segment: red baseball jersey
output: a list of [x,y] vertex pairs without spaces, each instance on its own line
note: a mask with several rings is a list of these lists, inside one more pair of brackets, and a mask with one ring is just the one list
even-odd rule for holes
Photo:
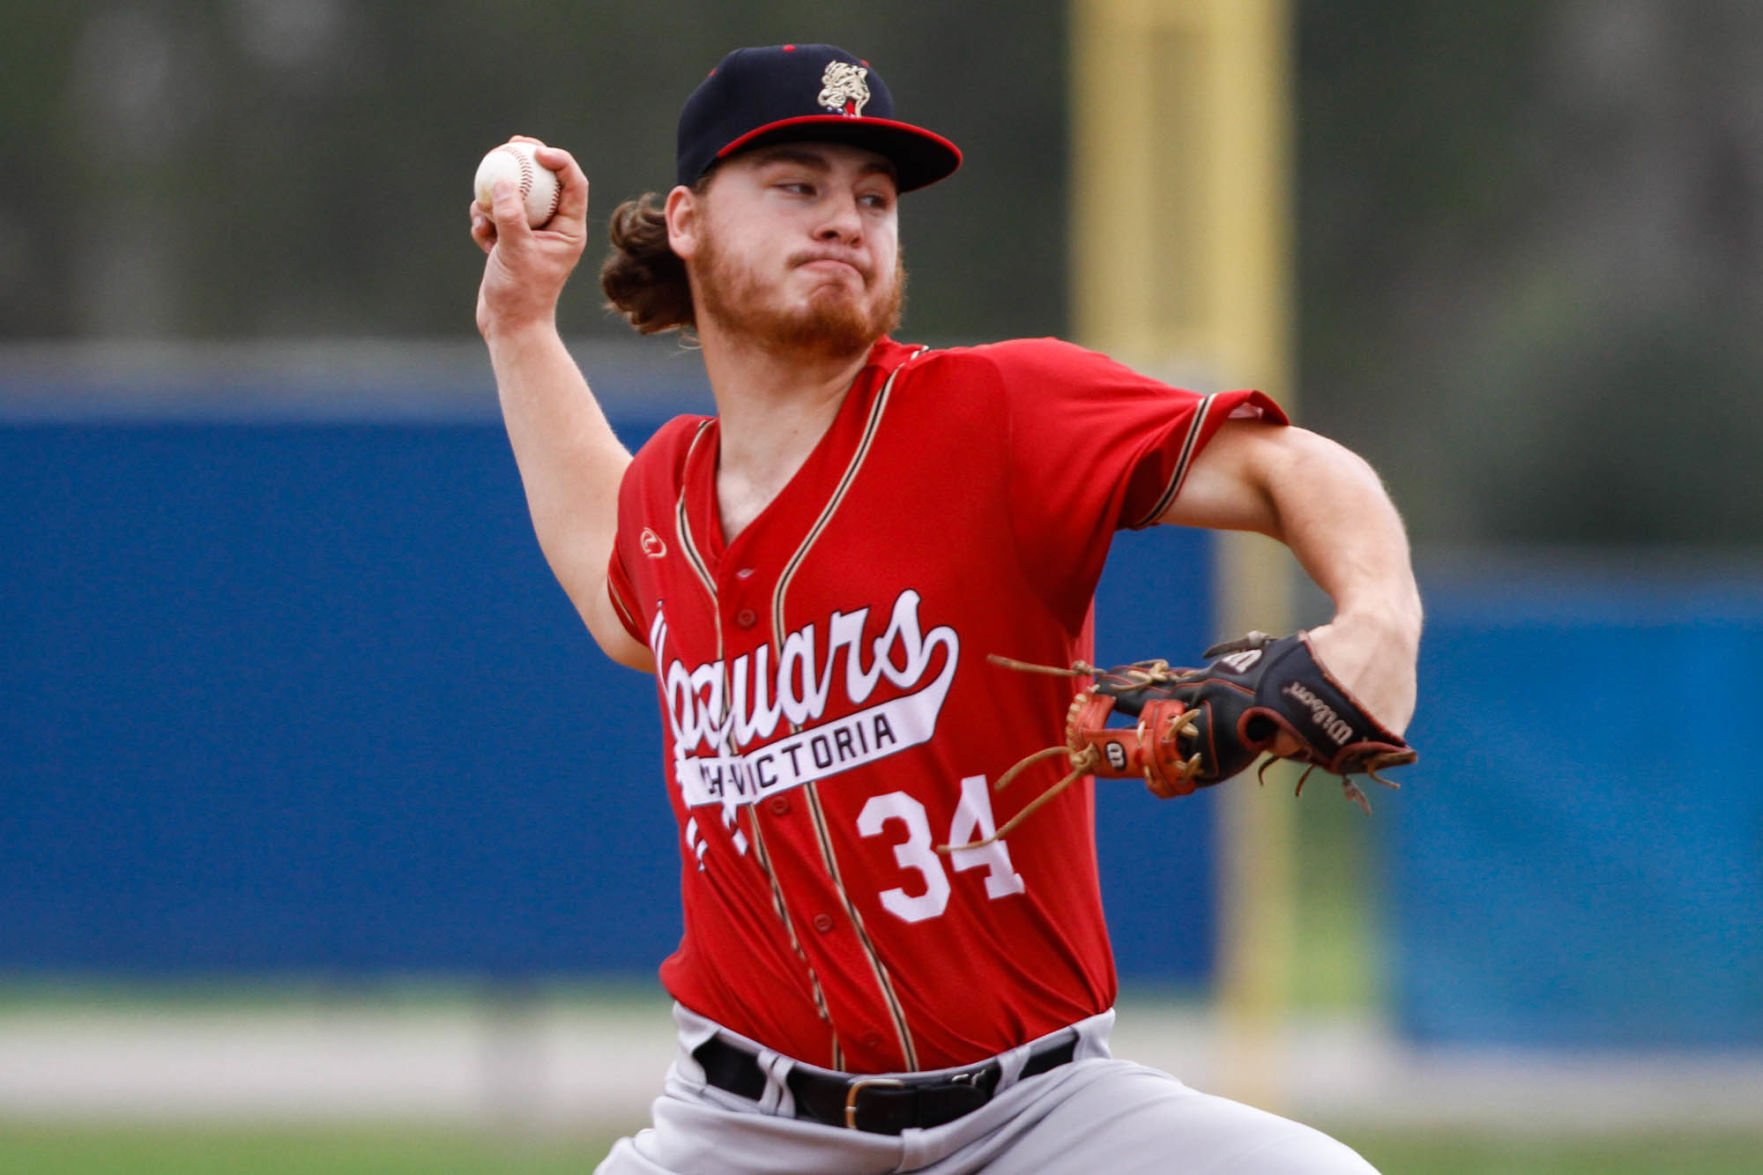
[[684,940],[660,970],[665,987],[684,1005],[778,1051],[816,1065],[863,1073],[969,1064],[1112,1006],[1117,988],[1099,894],[1091,780],[1074,785],[998,842],[968,849],[1063,775],[1063,759],[1040,764],[997,793],[991,785],[1023,756],[1059,740],[1075,683],[993,665],[988,653],[1059,667],[1091,656],[1091,600],[1115,529],[1152,524],[1180,489],[1193,457],[1230,415],[1284,416],[1257,391],[1198,396],[1141,376],[1100,355],[1051,339],[929,351],[880,340],[825,435],[783,491],[731,542],[722,536],[716,493],[718,420],[684,416],[665,425],[641,450],[623,479],[609,591],[629,631],[655,654],[668,788],[681,833]]

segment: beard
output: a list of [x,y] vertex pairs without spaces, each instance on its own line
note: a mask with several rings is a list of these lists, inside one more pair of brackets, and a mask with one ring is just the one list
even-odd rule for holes
[[[899,328],[904,300],[906,273],[903,257],[897,257],[894,280],[887,289],[866,289],[855,294],[845,284],[815,287],[804,306],[784,307],[773,302],[753,271],[723,251],[713,231],[702,241],[701,254],[691,269],[701,317],[713,318],[723,329],[769,352],[836,359],[867,352],[880,337]],[[791,258],[792,270],[800,258]],[[872,274],[861,275],[869,283]]]

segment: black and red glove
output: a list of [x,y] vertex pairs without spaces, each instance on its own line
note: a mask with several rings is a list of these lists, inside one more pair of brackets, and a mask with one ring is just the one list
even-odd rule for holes
[[[1096,672],[1096,684],[1086,693],[1113,705],[1092,707],[1072,735],[1087,744],[1108,742],[1107,729],[1138,738],[1137,755],[1126,742],[1111,758],[1105,746],[1093,771],[1103,775],[1142,775],[1153,792],[1165,798],[1221,782],[1244,771],[1265,753],[1339,775],[1350,798],[1369,807],[1352,777],[1361,775],[1395,788],[1379,771],[1415,762],[1418,754],[1401,738],[1377,722],[1317,660],[1303,632],[1277,639],[1258,632],[1207,650],[1202,656],[1216,659],[1199,669],[1172,669],[1164,662],[1144,662]],[[1137,730],[1101,727],[1111,712],[1140,718]]]

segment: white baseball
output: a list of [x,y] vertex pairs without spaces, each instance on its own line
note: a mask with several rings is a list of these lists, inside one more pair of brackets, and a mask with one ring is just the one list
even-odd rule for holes
[[560,198],[560,187],[557,174],[539,163],[534,156],[535,144],[523,142],[510,142],[497,147],[488,153],[478,167],[474,186],[478,203],[488,211],[493,202],[492,186],[497,179],[506,179],[512,182],[524,201],[528,224],[535,228],[547,223],[557,210]]

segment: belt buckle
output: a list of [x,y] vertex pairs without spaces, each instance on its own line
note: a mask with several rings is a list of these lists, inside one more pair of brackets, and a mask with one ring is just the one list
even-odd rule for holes
[[853,1080],[847,1085],[844,1107],[844,1125],[850,1129],[857,1129],[857,1097],[864,1087],[906,1088],[906,1082],[897,1078],[861,1077]]

